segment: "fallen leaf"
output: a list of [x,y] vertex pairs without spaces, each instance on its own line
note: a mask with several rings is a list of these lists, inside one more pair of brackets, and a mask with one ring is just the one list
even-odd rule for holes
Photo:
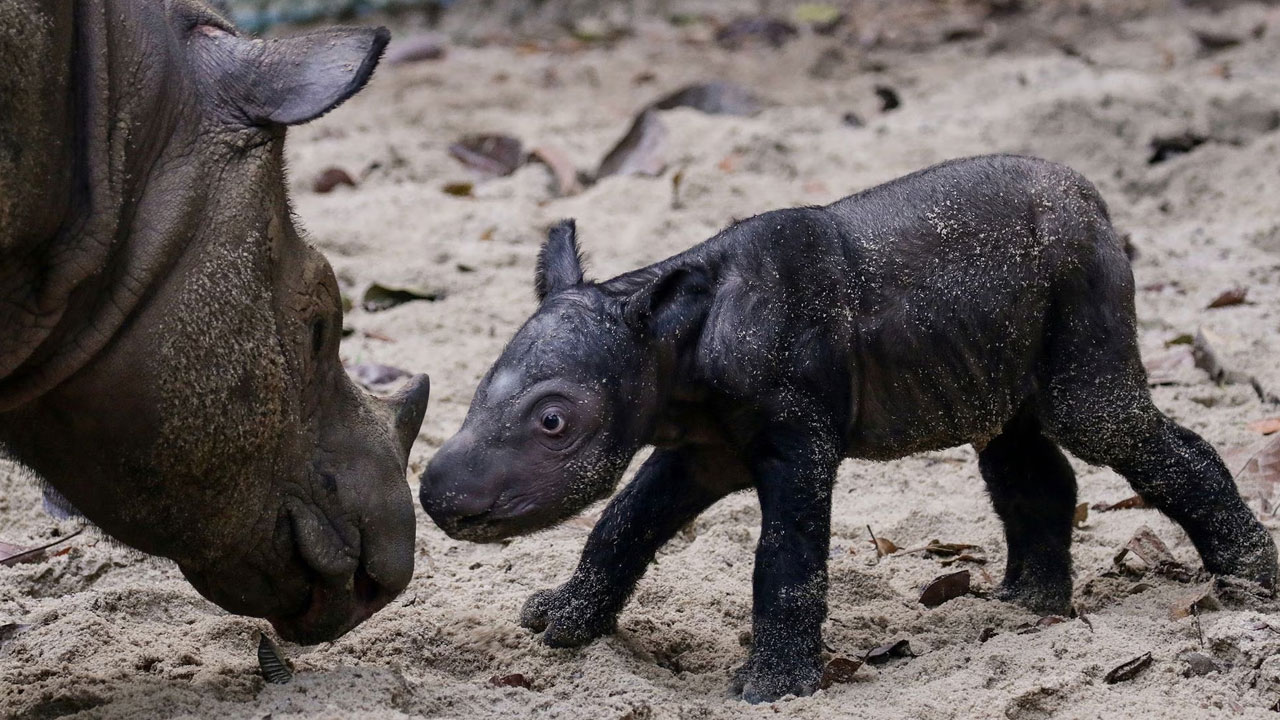
[[1171,608],[1169,614],[1171,620],[1183,619],[1201,611],[1214,610],[1220,609],[1221,605],[1213,593],[1213,583],[1207,583],[1194,591],[1178,599]]
[[1087,522],[1089,511],[1089,503],[1079,503],[1075,508],[1073,515],[1073,526],[1077,528],[1081,527]]
[[409,371],[396,367],[375,363],[361,363],[347,367],[348,373],[366,388],[373,389],[388,385],[411,375]]
[[867,529],[870,536],[870,541],[876,549],[877,553],[877,557],[882,557],[899,551],[899,548],[891,541],[885,538],[878,538],[868,524]]
[[1107,512],[1116,510],[1135,509],[1143,509],[1148,507],[1146,502],[1141,496],[1135,495],[1111,504],[1103,503],[1095,503],[1092,507],[1093,510],[1099,512]]
[[908,657],[915,657],[910,647],[908,640],[904,639],[895,642],[882,645],[871,650],[864,657],[865,664],[877,665],[884,664],[895,658]]
[[1193,29],[1192,32],[1199,44],[1201,49],[1206,53],[1214,53],[1237,46],[1243,42],[1242,38],[1228,33],[1203,29]]
[[968,594],[970,590],[970,574],[968,570],[962,570],[938,577],[924,587],[918,601],[927,608],[935,608],[950,600]]
[[894,88],[883,85],[876,85],[874,91],[881,102],[881,112],[888,112],[896,109],[901,106],[901,100],[899,94]]
[[463,164],[487,176],[498,177],[509,175],[521,165],[524,159],[521,141],[513,137],[497,134],[477,134],[464,137],[449,147],[450,154]]
[[280,649],[265,633],[259,632],[259,642],[257,650],[257,657],[261,675],[268,683],[279,684],[289,683],[293,676],[287,661]]
[[1264,435],[1268,435],[1280,432],[1280,417],[1273,417],[1252,422],[1247,425],[1248,430]]
[[577,169],[565,154],[558,149],[547,145],[541,145],[533,149],[530,153],[530,159],[542,163],[551,171],[553,179],[553,191],[557,198],[575,194],[583,190],[578,178]]
[[825,690],[838,683],[848,683],[853,681],[856,672],[863,664],[863,660],[853,660],[848,658],[838,657],[828,662],[824,668],[819,687]]
[[963,554],[968,550],[981,549],[980,546],[971,544],[957,543],[942,543],[935,539],[926,544],[922,549],[926,555],[930,555],[938,557],[951,557]]
[[1261,501],[1266,505],[1274,508],[1280,495],[1280,434],[1273,434],[1268,442],[1249,457],[1235,477],[1236,483],[1243,497]]
[[1181,134],[1168,136],[1157,136],[1150,141],[1151,153],[1148,158],[1147,163],[1151,165],[1162,163],[1176,156],[1188,153],[1207,141],[1206,137],[1194,133],[1189,132]]
[[388,48],[385,57],[386,61],[390,64],[404,64],[429,60],[438,60],[444,58],[446,54],[445,38],[441,35],[432,33],[427,33],[394,39]]
[[1193,349],[1186,345],[1175,345],[1165,352],[1150,356],[1144,361],[1144,367],[1148,376],[1148,385],[1152,386],[1174,384],[1179,381],[1182,371],[1194,367],[1196,363]]
[[1131,680],[1152,664],[1152,654],[1147,652],[1120,665],[1108,672],[1104,678],[1104,683],[1113,684]]
[[1208,304],[1206,309],[1213,309],[1243,304],[1246,300],[1248,292],[1248,288],[1244,287],[1236,287],[1223,292],[1216,297]]
[[530,682],[522,673],[515,673],[503,676],[494,675],[489,679],[489,683],[496,687],[514,687],[526,689],[533,688]]
[[660,174],[665,167],[665,162],[662,156],[667,132],[665,125],[655,110],[647,109],[638,115],[624,137],[613,147],[602,161],[596,174],[597,180],[612,175],[629,175],[633,174],[655,176]]
[[1140,527],[1122,549],[1114,556],[1114,564],[1120,565],[1129,553],[1135,554],[1152,571],[1179,581],[1189,581],[1193,575],[1189,569],[1175,560],[1165,544],[1145,525]]
[[447,194],[459,197],[469,197],[473,196],[474,184],[467,182],[455,182],[445,184],[441,189]]
[[30,624],[14,623],[10,622],[8,623],[0,624],[0,648],[16,637],[32,627]]
[[1017,627],[1017,634],[1032,634],[1037,633],[1047,627],[1066,622],[1066,618],[1055,615],[1050,615],[1039,618],[1035,623],[1026,623]]
[[320,173],[315,179],[312,184],[313,191],[320,194],[325,194],[330,192],[340,185],[344,185],[355,188],[356,184],[352,177],[345,170],[335,167],[329,167]]
[[721,47],[732,50],[738,50],[753,42],[762,42],[774,48],[779,48],[798,35],[798,30],[793,24],[779,18],[764,16],[739,18],[720,28],[715,35],[715,40]]
[[1240,373],[1227,369],[1219,359],[1213,345],[1213,341],[1217,339],[1209,332],[1203,329],[1199,329],[1195,336],[1192,349],[1196,367],[1205,371],[1212,381],[1220,385],[1251,381],[1252,379]]
[[361,307],[368,312],[378,312],[407,302],[421,300],[433,302],[443,299],[444,295],[443,291],[431,291],[423,289],[387,286],[379,283],[372,283],[362,296]]
[[707,114],[716,115],[751,116],[760,112],[764,107],[764,102],[748,90],[738,85],[719,81],[686,86],[654,102],[651,107],[661,110],[668,110],[680,107],[691,108]]

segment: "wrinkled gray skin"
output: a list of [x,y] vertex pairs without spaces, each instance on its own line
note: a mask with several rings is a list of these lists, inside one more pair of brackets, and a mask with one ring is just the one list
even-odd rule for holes
[[540,257],[536,286],[542,305],[517,333],[479,387],[462,429],[435,454],[423,477],[420,500],[432,519],[455,538],[489,542],[552,525],[609,493],[634,454],[645,444],[657,446],[631,483],[612,500],[589,538],[574,576],[563,586],[533,595],[520,620],[552,646],[578,646],[614,629],[617,616],[654,554],[677,530],[727,493],[753,487],[761,502],[762,528],[755,561],[752,654],[734,678],[733,691],[754,702],[813,692],[821,679],[832,487],[842,458],[884,459],[970,443],[1007,538],[1008,556],[1000,597],[1043,613],[1066,613],[1072,594],[1070,543],[1077,485],[1061,448],[1122,473],[1144,499],[1183,526],[1210,571],[1275,586],[1277,546],[1240,497],[1225,465],[1207,442],[1168,419],[1152,404],[1136,340],[1132,273],[1101,199],[1092,185],[1068,168],[1025,157],[989,156],[944,163],[831,204],[769,212],[738,223],[685,253],[603,282],[584,282],[572,221],[554,227]]
[[339,363],[340,295],[330,266],[295,230],[285,190],[282,152],[285,128],[323,114],[362,88],[388,41],[386,29],[337,29],[266,42],[245,37],[202,4],[186,0],[6,0],[0,9],[0,263],[0,444],[108,534],[140,550],[173,559],[200,593],[232,612],[269,618],[284,638],[309,643],[336,638],[387,603],[409,582],[413,563],[414,516],[403,472],[427,402],[427,378],[419,376],[391,401],[367,397],[353,386]]

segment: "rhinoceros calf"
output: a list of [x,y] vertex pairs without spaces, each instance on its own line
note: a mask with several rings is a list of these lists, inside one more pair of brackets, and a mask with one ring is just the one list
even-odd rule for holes
[[335,29],[266,42],[242,36],[218,14],[191,0],[4,0],[0,10],[0,443],[107,533],[140,550],[173,559],[199,592],[230,611],[269,618],[284,638],[306,643],[337,637],[385,604],[408,583],[413,563],[414,514],[404,474],[407,454],[420,425],[429,393],[424,375],[389,402],[368,397],[354,387],[338,362],[341,298],[329,264],[300,238],[290,216],[281,158],[286,127],[321,116],[364,86],[389,39],[385,29]]
[[554,228],[540,258],[536,285],[542,306],[515,336],[477,391],[463,428],[437,452],[424,474],[420,500],[433,519],[456,538],[491,541],[554,524],[607,493],[643,444],[658,446],[629,486],[614,498],[591,534],[575,574],[563,587],[533,595],[521,619],[554,646],[579,645],[613,629],[616,617],[655,552],[684,524],[729,492],[754,486],[764,516],[754,574],[753,647],[734,688],[752,702],[814,691],[820,678],[832,485],[844,457],[883,458],[971,443],[1009,544],[1002,596],[1041,612],[1065,612],[1072,594],[1070,543],[1076,479],[1059,446],[1120,472],[1148,502],[1182,524],[1210,571],[1275,584],[1277,547],[1237,492],[1228,469],[1205,441],[1165,417],[1151,402],[1136,340],[1132,273],[1097,190],[1068,168],[1028,158],[994,156],[945,163],[825,206],[774,211],[743,221],[685,253],[601,283],[584,282],[571,223]]

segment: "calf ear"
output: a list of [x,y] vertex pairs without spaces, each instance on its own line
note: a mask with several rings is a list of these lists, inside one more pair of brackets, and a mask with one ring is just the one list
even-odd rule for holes
[[540,302],[553,293],[584,283],[584,275],[582,267],[582,257],[576,242],[576,227],[574,219],[565,219],[551,227],[538,257],[535,278],[535,291]]
[[680,341],[699,327],[707,315],[711,298],[710,283],[705,273],[699,268],[678,267],[665,271],[626,300],[624,306],[624,320],[634,331],[657,338],[670,338]]
[[201,23],[190,30],[190,40],[195,46],[201,72],[214,75],[213,98],[219,111],[225,112],[229,118],[253,125],[293,125],[307,122],[328,112],[359,91],[371,76],[390,38],[387,28],[333,28],[297,36],[263,41],[240,36],[230,29]]

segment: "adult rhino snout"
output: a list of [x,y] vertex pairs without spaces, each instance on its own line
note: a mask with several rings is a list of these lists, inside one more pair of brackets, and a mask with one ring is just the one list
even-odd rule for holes
[[393,396],[383,398],[368,396],[347,383],[341,394],[348,400],[336,404],[347,409],[332,414],[320,441],[320,452],[313,462],[317,496],[286,500],[287,534],[292,537],[298,558],[308,570],[308,598],[299,610],[267,616],[283,638],[304,644],[334,639],[383,608],[402,591],[412,577],[415,520],[405,474],[408,455],[422,423],[429,397],[429,378],[418,374]]

